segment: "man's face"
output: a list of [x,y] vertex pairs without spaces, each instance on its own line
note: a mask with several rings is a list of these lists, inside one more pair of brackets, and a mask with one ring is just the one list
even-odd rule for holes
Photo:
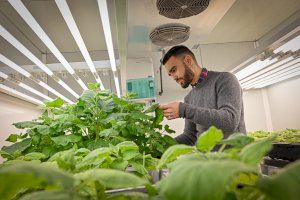
[[193,71],[192,71],[184,61],[184,56],[176,56],[178,57],[173,56],[165,63],[165,67],[169,76],[171,76],[177,83],[181,85],[182,88],[187,88],[191,83],[193,79],[194,75]]

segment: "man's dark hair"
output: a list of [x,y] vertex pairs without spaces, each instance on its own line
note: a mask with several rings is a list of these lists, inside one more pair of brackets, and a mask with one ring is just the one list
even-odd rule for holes
[[187,54],[191,56],[196,63],[197,63],[196,59],[193,52],[185,46],[181,45],[177,45],[179,46],[175,46],[170,49],[165,55],[162,61],[162,64],[165,65],[165,64],[170,58],[170,57],[174,56],[176,56],[174,57],[179,56]]

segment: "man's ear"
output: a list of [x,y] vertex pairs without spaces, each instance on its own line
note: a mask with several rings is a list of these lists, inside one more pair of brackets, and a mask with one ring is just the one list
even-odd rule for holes
[[192,57],[189,55],[185,55],[184,60],[185,64],[189,67],[192,65]]

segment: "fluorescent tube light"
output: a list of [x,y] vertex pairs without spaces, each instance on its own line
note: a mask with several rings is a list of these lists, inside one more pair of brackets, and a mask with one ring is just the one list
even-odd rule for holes
[[272,64],[277,61],[277,58],[273,58],[275,59],[267,59],[263,61],[259,60],[258,60],[251,64],[246,67],[235,74],[238,80],[241,80],[254,73],[266,67],[267,66]]
[[0,88],[11,93],[19,96],[25,99],[40,105],[43,105],[43,102],[39,100],[29,96],[16,90],[6,86],[7,85],[1,84],[0,83]]
[[[0,55],[0,61],[4,63],[8,66],[15,70],[21,74],[31,79],[33,81],[40,85],[55,95],[62,98],[62,99],[71,104],[75,103],[73,102],[58,92],[54,89],[49,86],[45,83],[34,78],[32,78],[32,76],[26,71],[16,64],[1,54]],[[28,74],[30,75],[28,76],[25,75],[29,75]]]
[[103,84],[99,76],[96,71],[96,69],[92,60],[86,47],[78,28],[76,24],[66,0],[55,0],[56,4],[60,11],[69,29],[83,56],[95,78],[97,82],[103,85]]
[[[1,36],[14,46],[17,49],[22,53],[29,59],[39,67],[47,74],[52,77],[56,79],[58,83],[77,98],[79,97],[79,95],[69,87],[65,87],[66,85],[61,79],[55,76],[51,70],[34,55],[23,45],[13,36],[1,25],[0,26],[0,32]],[[59,80],[61,81],[58,81]],[[77,95],[74,95],[75,94]]]
[[17,65],[13,62],[0,53],[0,61],[7,65],[11,68],[23,75],[28,78],[32,75],[31,74],[22,68]]
[[[8,0],[9,2],[20,15],[36,34],[44,43],[54,55],[62,64],[68,72],[72,75],[76,74],[74,70],[64,57],[51,40],[41,27],[28,10],[22,2],[21,0]],[[81,81],[80,85],[84,90],[88,90],[85,84]]]
[[245,86],[251,85],[256,82],[258,82],[264,78],[269,76],[277,72],[279,72],[288,68],[291,66],[295,65],[296,63],[300,62],[300,58],[296,59],[295,59],[289,62],[285,62],[287,63],[281,65],[281,66],[274,64],[277,66],[275,66],[276,68],[271,67],[273,68],[273,69],[247,82],[242,84],[242,87],[247,87]]
[[283,52],[292,51],[294,52],[300,49],[300,35],[296,37],[287,42],[278,48],[273,51],[274,53],[278,53],[282,51]]
[[276,83],[286,80],[290,78],[295,77],[300,75],[300,69],[298,65],[298,68],[297,68],[288,74],[284,74],[279,77],[275,77],[274,79],[270,80],[269,81],[256,86],[254,87],[257,88],[262,88]]

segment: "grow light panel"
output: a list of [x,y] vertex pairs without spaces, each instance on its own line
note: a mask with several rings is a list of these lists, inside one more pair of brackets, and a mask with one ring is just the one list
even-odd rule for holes
[[296,37],[287,42],[278,48],[273,51],[275,53],[283,52],[292,51],[296,51],[300,49],[300,35]]
[[41,27],[28,10],[22,2],[21,0],[8,0],[8,1],[14,8],[25,21],[31,28],[36,34],[44,43],[54,55],[62,64],[65,68],[76,80],[84,90],[88,89],[81,79],[78,76],[74,77],[75,73],[74,69],[71,66],[64,57],[51,40]]
[[102,90],[104,90],[105,89],[101,80],[97,72],[93,62],[87,49],[84,42],[82,37],[76,24],[66,0],[55,0],[56,4],[60,11],[69,29],[85,60],[95,78],[98,83],[100,83],[101,89]]
[[51,70],[43,63],[33,54],[23,45],[13,36],[1,25],[0,26],[0,32],[1,36],[14,46],[17,49],[22,53],[29,59],[39,67],[47,74],[53,78],[63,87],[74,96],[79,99],[79,95],[72,89],[59,78],[55,76]]
[[282,74],[281,76],[275,77],[273,79],[263,83],[259,85],[256,85],[255,88],[262,88],[279,82],[282,81],[295,77],[300,75],[300,65],[297,66],[299,67],[294,70],[289,72],[291,73],[287,74]]
[[98,4],[100,15],[101,20],[105,38],[106,44],[108,50],[109,58],[112,70],[114,74],[116,74],[114,77],[114,80],[118,97],[120,97],[120,90],[118,77],[115,76],[117,76],[117,71],[115,57],[112,39],[111,29],[110,26],[109,17],[108,13],[107,4],[106,0],[98,0]]
[[25,99],[40,105],[43,105],[43,102],[39,100],[25,94],[18,91],[7,86],[3,84],[0,84],[0,88],[11,93],[19,96]]
[[19,66],[4,56],[0,53],[0,61],[4,63],[5,64],[18,72],[23,75],[29,78],[33,81],[40,85],[41,86],[55,95],[61,98],[65,101],[71,104],[75,103],[74,102],[70,100],[45,83],[32,77],[30,73],[23,69]]
[[242,84],[242,87],[246,87],[253,84],[254,83],[260,80],[273,74],[277,72],[279,72],[283,70],[285,70],[291,66],[295,65],[296,63],[300,62],[300,58],[296,59],[295,59],[289,62],[285,62],[284,64],[280,65],[275,64],[274,63],[275,67],[271,66],[273,70],[271,70],[255,78],[254,78],[247,82]]
[[241,80],[254,73],[266,67],[267,66],[272,64],[278,60],[279,59],[276,58],[272,59],[267,59],[263,61],[259,60],[258,60],[251,64],[246,67],[235,74],[238,80]]

